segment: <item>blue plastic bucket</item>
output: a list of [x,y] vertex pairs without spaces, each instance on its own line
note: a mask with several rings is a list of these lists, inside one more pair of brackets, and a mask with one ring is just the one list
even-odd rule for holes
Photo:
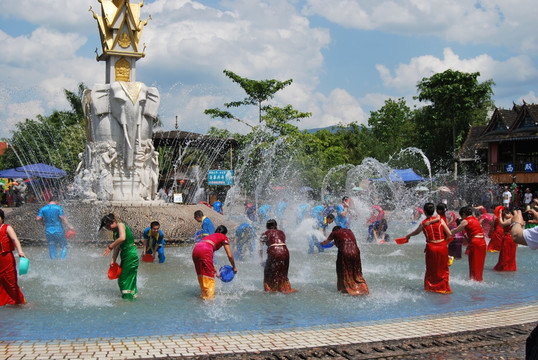
[[28,272],[29,264],[29,260],[25,257],[20,257],[19,262],[19,275],[23,275],[27,273]]
[[220,279],[224,282],[229,282],[233,280],[234,276],[234,272],[232,266],[228,265],[224,265],[226,266],[222,266],[219,270],[220,275]]

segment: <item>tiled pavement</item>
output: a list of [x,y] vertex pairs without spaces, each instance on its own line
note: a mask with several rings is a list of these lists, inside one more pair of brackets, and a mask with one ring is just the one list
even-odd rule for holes
[[402,319],[378,323],[352,323],[291,329],[264,331],[249,331],[197,334],[193,335],[160,336],[133,338],[107,338],[41,341],[0,341],[0,359],[12,360],[17,359],[120,359],[172,357],[238,353],[284,350],[288,349],[366,343],[387,340],[405,339],[466,331],[473,331],[490,328],[538,322],[538,302],[511,305],[468,312],[461,312],[408,319]]

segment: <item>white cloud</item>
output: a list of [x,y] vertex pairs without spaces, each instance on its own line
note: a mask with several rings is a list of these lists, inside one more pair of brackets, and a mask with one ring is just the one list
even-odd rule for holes
[[102,66],[93,59],[80,57],[75,54],[87,39],[79,34],[61,32],[45,28],[38,28],[28,35],[13,37],[0,30],[0,42],[3,56],[0,60],[0,72],[2,76],[0,87],[4,93],[8,94],[10,106],[0,112],[0,122],[12,125],[17,120],[22,121],[26,118],[33,118],[38,114],[46,115],[53,110],[64,110],[68,105],[62,89],[76,90],[79,82],[85,82],[89,87],[99,79],[104,79]]
[[524,82],[535,82],[538,78],[538,71],[529,57],[523,55],[509,58],[505,61],[499,61],[486,54],[480,55],[474,58],[466,59],[462,59],[449,48],[445,48],[442,59],[429,55],[425,55],[412,58],[408,64],[400,64],[393,72],[384,65],[378,63],[376,67],[385,86],[401,90],[407,93],[416,93],[416,85],[422,78],[431,76],[437,73],[442,72],[448,69],[452,69],[464,72],[480,72],[480,81],[484,81],[489,79],[493,79],[499,88],[507,87]]
[[38,114],[42,114],[44,109],[41,105],[40,101],[36,100],[23,103],[15,103],[9,104],[5,107],[0,107],[3,113],[5,110],[5,116],[2,120],[2,126],[0,129],[0,137],[10,137],[10,130],[14,130],[17,123],[26,119],[34,119]]
[[[322,50],[329,45],[330,39],[327,29],[312,28],[308,19],[298,13],[294,6],[287,1],[277,1],[268,6],[266,2],[249,0],[227,1],[220,4],[225,10],[213,8],[189,1],[160,0],[148,5],[147,11],[153,15],[144,32],[144,41],[147,45],[147,56],[139,66],[140,72],[144,72],[144,77],[157,79],[156,86],[165,81],[172,82],[177,81],[180,85],[167,92],[171,100],[175,98],[176,105],[167,105],[165,99],[163,106],[168,109],[175,108],[175,112],[160,111],[166,123],[171,123],[178,112],[185,120],[188,114],[196,114],[197,124],[189,123],[190,129],[205,132],[210,125],[202,111],[209,107],[221,107],[224,102],[242,99],[246,93],[221,72],[225,69],[231,70],[240,76],[256,80],[269,79],[286,80],[290,78],[294,80],[293,85],[278,93],[275,102],[279,104],[291,104],[300,111],[308,111],[299,105],[307,101],[319,82],[318,74],[324,62]],[[184,96],[195,97],[187,105],[178,99]],[[244,110],[247,120],[257,119],[248,110]]]
[[[58,1],[28,0],[21,1],[19,0],[2,0],[2,10],[0,17],[5,18],[15,18],[24,20],[32,24],[59,29],[64,29],[73,28],[89,30],[90,23],[86,20],[92,15],[87,12],[91,5],[94,9],[100,9],[100,3],[96,0],[80,0]],[[91,28],[96,28],[94,24]]]
[[538,104],[538,97],[535,93],[534,91],[530,91],[528,94],[524,95],[520,98],[517,101],[518,104],[522,103],[524,101],[529,104],[530,103]]
[[417,35],[434,35],[449,41],[455,41],[463,44],[474,43],[484,43],[504,46],[528,53],[536,53],[538,49],[538,35],[532,29],[536,28],[535,24],[538,11],[534,0],[497,0],[479,1],[457,0],[450,1],[438,0],[404,0],[396,2],[392,0],[372,1],[348,0],[308,0],[303,12],[307,15],[317,15],[322,16],[333,22],[349,28],[369,30],[379,30],[398,34]]
[[316,97],[321,107],[320,117],[319,119],[317,113],[313,118],[313,125],[306,127],[325,127],[341,123],[342,124],[348,124],[354,122],[361,124],[367,124],[368,115],[364,112],[359,103],[356,99],[343,89],[334,89],[327,97],[318,93]]

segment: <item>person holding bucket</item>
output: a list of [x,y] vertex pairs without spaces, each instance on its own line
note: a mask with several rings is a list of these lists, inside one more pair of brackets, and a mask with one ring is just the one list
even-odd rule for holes
[[445,221],[439,217],[434,216],[436,208],[433,203],[429,202],[424,205],[423,209],[426,217],[417,228],[405,237],[408,243],[409,238],[423,232],[426,239],[425,258],[426,268],[424,280],[424,290],[444,294],[450,294],[452,291],[449,285],[448,243],[452,240],[452,235]]
[[142,254],[143,256],[148,254],[154,256],[158,253],[159,263],[165,263],[164,246],[164,234],[160,228],[160,223],[157,221],[152,221],[150,226],[145,229],[143,233],[144,242],[143,243],[143,250]]
[[[58,198],[54,195],[50,197],[49,203],[40,209],[36,218],[37,221],[43,221],[46,229],[46,237],[49,248],[49,256],[53,261],[57,258],[61,260],[65,259],[68,250],[66,238],[64,232],[63,224],[70,230],[74,230],[74,228],[69,222],[65,216],[63,208],[58,203]],[[57,246],[60,246],[60,251],[57,256]]]
[[111,266],[116,263],[117,256],[121,254],[121,272],[118,280],[118,284],[122,294],[122,298],[131,300],[137,297],[137,274],[139,263],[139,259],[132,233],[129,227],[124,223],[117,220],[114,214],[110,213],[102,218],[99,230],[104,228],[112,232],[114,241],[105,249],[102,255],[106,257],[112,252]]
[[4,220],[5,216],[4,211],[0,209],[0,219],[1,223],[0,230],[0,306],[26,304],[25,299],[18,285],[16,263],[15,258],[12,251],[16,249],[21,258],[25,256],[19,240],[14,230],[10,225],[4,224]]
[[214,262],[214,252],[223,247],[225,250],[230,263],[233,268],[233,272],[237,274],[237,270],[232,252],[227,235],[227,228],[223,225],[219,225],[214,233],[205,237],[195,245],[192,253],[192,257],[201,291],[201,297],[205,300],[210,300],[214,298],[215,284],[215,276],[220,277],[219,272],[215,269]]

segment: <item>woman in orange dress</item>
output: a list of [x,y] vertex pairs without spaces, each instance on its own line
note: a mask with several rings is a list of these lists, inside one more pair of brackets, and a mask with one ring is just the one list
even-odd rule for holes
[[448,294],[452,293],[449,283],[448,246],[448,242],[450,242],[452,237],[449,229],[444,220],[440,217],[434,216],[435,206],[433,203],[426,203],[423,208],[426,219],[412,232],[406,236],[407,240],[411,237],[423,232],[426,238],[425,258],[426,266],[426,270],[424,280],[424,289],[427,291]]
[[489,236],[490,240],[487,247],[487,252],[500,252],[502,245],[502,240],[504,236],[504,231],[500,223],[500,219],[501,219],[504,206],[497,206],[494,211],[494,215],[493,224],[490,230]]
[[263,258],[263,248],[265,244],[267,247],[267,258],[264,269],[264,290],[267,292],[279,292],[286,293],[295,292],[296,290],[291,287],[288,277],[289,261],[289,252],[285,243],[286,237],[283,231],[278,229],[276,220],[271,219],[266,222],[267,231],[261,236],[260,258]]
[[466,232],[469,244],[467,248],[468,252],[469,269],[470,279],[477,281],[483,281],[483,272],[486,254],[486,248],[487,248],[484,235],[483,230],[478,219],[473,215],[473,211],[471,207],[467,206],[460,209],[459,213],[462,219],[457,228],[450,230],[453,235],[463,230]]
[[502,244],[501,249],[499,255],[498,263],[494,266],[493,270],[498,271],[517,271],[516,258],[517,244],[513,240],[511,234],[511,223],[513,215],[512,211],[504,208],[503,212],[503,216],[500,220],[500,224],[504,231],[504,235],[502,239]]

